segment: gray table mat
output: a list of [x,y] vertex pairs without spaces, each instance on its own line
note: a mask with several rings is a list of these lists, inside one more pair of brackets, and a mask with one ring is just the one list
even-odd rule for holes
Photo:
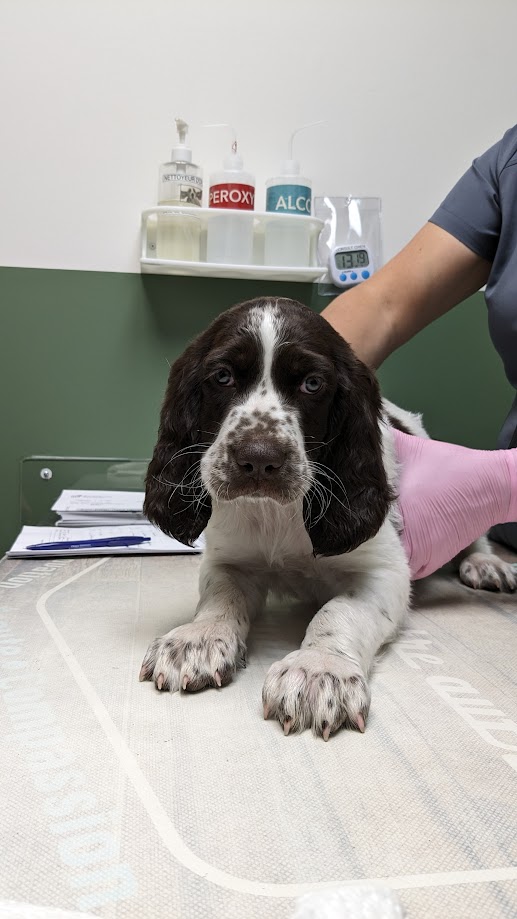
[[261,686],[269,665],[299,644],[307,621],[307,611],[272,604],[251,629],[248,666],[228,687],[194,695],[158,694],[151,683],[138,683],[140,662],[151,638],[192,617],[197,595],[198,557],[128,558],[3,562],[0,568],[0,797],[0,898],[112,917],[203,919],[282,919],[291,915],[296,896],[329,884],[386,880],[397,890],[410,919],[463,919],[517,916],[517,782],[516,601],[512,597],[473,592],[443,573],[418,584],[409,629],[380,659],[374,676],[372,710],[366,734],[341,732],[326,744],[309,733],[285,738],[278,724],[261,720]]

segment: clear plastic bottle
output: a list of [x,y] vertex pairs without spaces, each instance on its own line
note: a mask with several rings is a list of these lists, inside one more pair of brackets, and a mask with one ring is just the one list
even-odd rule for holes
[[210,176],[209,197],[209,207],[215,210],[237,210],[243,212],[238,214],[210,214],[208,218],[207,241],[207,262],[226,264],[252,264],[254,216],[245,212],[254,211],[255,187],[255,179],[252,174],[244,170],[242,157],[237,153],[237,140],[232,144],[232,152],[224,159],[223,168]]
[[189,125],[183,120],[177,117],[176,122],[179,141],[172,150],[170,162],[161,165],[159,173],[158,205],[184,208],[185,212],[158,213],[156,229],[156,255],[158,259],[187,261],[200,261],[201,219],[188,211],[201,207],[203,184],[201,168],[192,162],[192,150],[185,144]]
[[[298,128],[292,134],[289,141],[288,158],[282,162],[279,175],[271,178],[266,183],[266,211],[277,214],[291,215],[295,218],[301,216],[310,216],[312,209],[312,180],[300,175],[300,163],[293,158],[293,141],[296,134],[305,129],[322,123],[318,122]],[[266,265],[297,267],[307,267],[310,263],[311,229],[304,220],[299,223],[294,220],[278,220],[267,222],[265,228],[265,246],[264,259]]]
[[200,167],[192,162],[192,151],[185,143],[188,130],[188,125],[183,119],[175,118],[179,141],[176,146],[172,149],[170,162],[161,165],[159,171],[159,181],[158,204],[186,207],[201,207],[203,186],[202,171]]
[[297,267],[307,267],[310,261],[311,230],[305,221],[297,222],[300,216],[311,216],[312,184],[310,179],[300,176],[300,165],[295,159],[282,162],[279,176],[271,178],[266,182],[266,211],[273,213],[293,216],[291,220],[272,220],[267,222],[265,228],[265,243],[264,260],[266,265]]

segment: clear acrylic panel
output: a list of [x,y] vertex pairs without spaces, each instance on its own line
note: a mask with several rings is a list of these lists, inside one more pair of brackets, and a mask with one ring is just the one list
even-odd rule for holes
[[50,456],[29,456],[20,461],[20,521],[22,525],[53,525],[57,520],[57,516],[50,508],[64,489],[127,491],[143,491],[145,477],[149,459],[137,459],[114,457],[72,457]]

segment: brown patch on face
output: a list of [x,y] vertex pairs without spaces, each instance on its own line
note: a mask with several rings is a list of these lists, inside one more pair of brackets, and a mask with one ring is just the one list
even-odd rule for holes
[[[265,306],[269,301],[257,300],[238,305],[217,317],[211,325],[189,345],[183,354],[172,366],[162,407],[158,437],[146,479],[145,513],[150,521],[181,542],[191,544],[206,526],[211,514],[211,498],[201,487],[199,494],[203,499],[189,502],[175,484],[191,477],[198,471],[203,454],[215,439],[224,421],[233,410],[239,394],[256,387],[263,372],[260,346],[249,322],[251,308]],[[227,386],[217,383],[217,370],[231,369],[234,385]]]
[[[322,504],[316,500],[306,506],[308,521],[307,528],[316,554],[337,555],[351,550],[375,535],[384,521],[393,497],[387,481],[382,454],[380,429],[381,401],[377,382],[371,371],[356,358],[350,347],[327,322],[307,307],[294,301],[280,300],[276,303],[282,311],[282,330],[286,342],[273,354],[272,375],[274,387],[281,397],[284,405],[295,409],[310,458],[320,464],[314,473],[316,483],[328,489],[330,483],[324,468],[331,474],[333,498],[321,517]],[[306,392],[302,385],[308,376],[321,378],[322,385],[315,393]],[[311,506],[318,519],[311,525]],[[343,504],[351,510],[350,514],[343,513]]]

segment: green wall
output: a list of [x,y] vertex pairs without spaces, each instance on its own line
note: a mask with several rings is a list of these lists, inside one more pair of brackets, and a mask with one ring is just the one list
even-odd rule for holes
[[[0,550],[7,548],[19,529],[19,460],[31,454],[146,457],[151,453],[157,428],[158,412],[168,373],[168,364],[181,352],[186,342],[222,310],[240,300],[263,294],[292,296],[320,309],[314,285],[152,276],[110,273],[6,268],[0,269],[1,480]],[[423,412],[428,429],[436,437],[480,447],[491,447],[513,397],[488,337],[483,296],[479,293],[425,331],[386,362],[380,373],[383,390],[390,399],[410,409]]]

